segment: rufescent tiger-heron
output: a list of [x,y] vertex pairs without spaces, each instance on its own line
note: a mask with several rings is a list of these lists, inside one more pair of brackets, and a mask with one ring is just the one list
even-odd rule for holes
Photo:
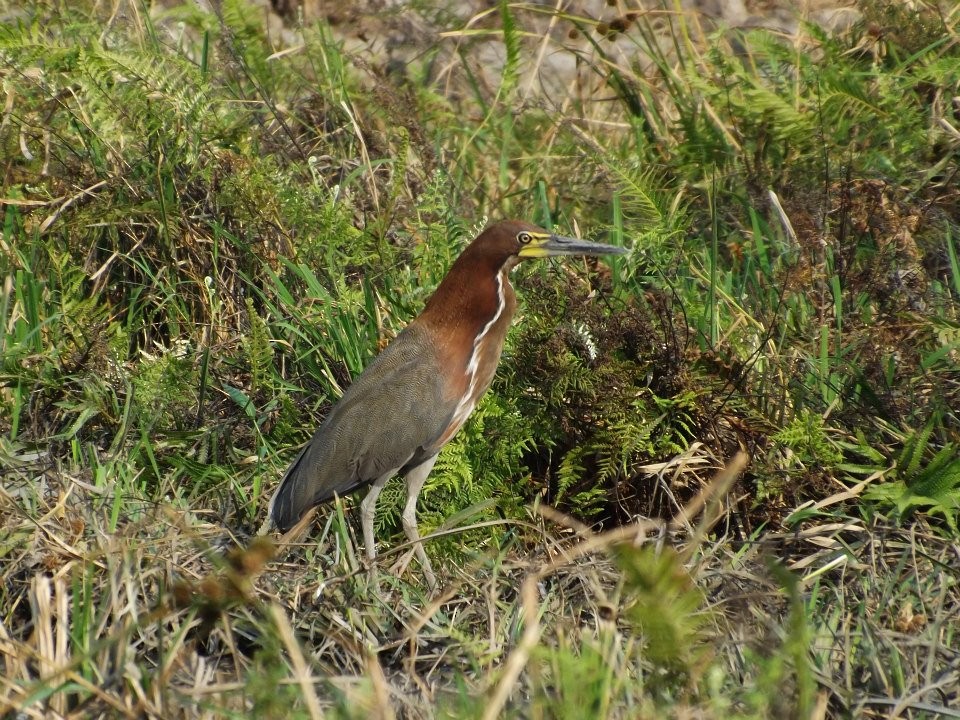
[[442,448],[458,432],[493,379],[517,302],[508,274],[523,259],[568,255],[591,256],[626,253],[625,248],[563,237],[523,221],[509,220],[488,226],[463,250],[422,311],[365,369],[351,385],[286,472],[271,501],[268,514],[279,531],[291,529],[312,507],[370,484],[370,489],[360,504],[362,529],[368,561],[375,561],[374,516],[377,497],[389,479],[398,474],[406,478],[407,498],[402,514],[402,525],[421,563],[429,586],[435,589],[436,580],[419,535],[416,517],[417,498]]

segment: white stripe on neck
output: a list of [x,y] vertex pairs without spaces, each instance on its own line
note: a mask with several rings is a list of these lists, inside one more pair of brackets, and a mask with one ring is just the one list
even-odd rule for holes
[[501,317],[506,307],[506,300],[504,292],[504,283],[509,281],[504,277],[506,270],[502,268],[497,274],[497,308],[495,314],[484,326],[474,341],[470,360],[467,366],[467,374],[469,378],[467,390],[454,411],[451,426],[458,429],[473,410],[476,403],[474,396],[478,380],[478,373],[483,341],[491,329]]

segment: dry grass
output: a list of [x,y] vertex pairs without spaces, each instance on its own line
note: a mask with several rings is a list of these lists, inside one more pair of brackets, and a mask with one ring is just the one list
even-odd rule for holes
[[[794,532],[765,532],[745,543],[726,536],[704,540],[707,529],[731,520],[719,501],[743,465],[744,457],[704,485],[702,493],[668,524],[647,520],[598,535],[547,508],[521,528],[522,541],[496,556],[481,551],[468,566],[445,569],[438,597],[424,597],[414,569],[401,579],[383,570],[374,578],[358,563],[352,532],[284,548],[274,563],[256,546],[238,554],[224,524],[205,522],[203,513],[157,504],[110,532],[102,498],[70,474],[21,471],[0,497],[4,544],[3,601],[9,624],[0,627],[4,712],[17,711],[23,717],[125,717],[202,718],[257,711],[263,717],[284,716],[292,706],[305,717],[430,717],[450,711],[491,718],[525,700],[575,694],[575,690],[554,687],[565,671],[543,648],[596,650],[610,667],[611,717],[631,717],[630,708],[653,708],[641,688],[656,686],[658,672],[635,615],[642,590],[626,580],[617,549],[643,543],[676,546],[691,578],[707,599],[699,611],[708,622],[695,639],[707,652],[686,670],[738,677],[758,671],[757,658],[774,659],[795,632],[810,635],[821,716],[915,717],[919,711],[945,712],[960,700],[956,628],[960,627],[959,547],[917,527],[906,530],[851,519],[803,522]],[[713,698],[681,693],[672,717],[719,717],[727,689]],[[808,615],[791,631],[791,592],[813,595]],[[796,687],[776,696],[784,705],[764,705],[773,717],[793,706]],[[752,702],[733,693],[727,702],[734,711]],[[796,586],[783,585],[783,566],[793,571]],[[381,569],[403,548],[381,557]],[[335,526],[339,507],[325,525]],[[36,508],[25,512],[24,497]]]

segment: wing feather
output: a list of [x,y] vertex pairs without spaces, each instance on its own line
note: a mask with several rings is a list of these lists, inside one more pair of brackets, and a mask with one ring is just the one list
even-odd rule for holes
[[417,456],[436,453],[435,443],[443,434],[457,405],[457,398],[446,398],[440,368],[425,332],[411,324],[372,362],[349,388],[287,471],[270,503],[270,514],[279,530],[286,530],[297,522],[308,509],[333,497],[334,493],[343,495],[372,482],[387,472],[399,470]]

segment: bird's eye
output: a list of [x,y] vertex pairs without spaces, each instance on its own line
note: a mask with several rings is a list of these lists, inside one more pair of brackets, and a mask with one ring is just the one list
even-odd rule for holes
[[521,231],[517,236],[517,239],[520,244],[523,245],[529,244],[532,240],[531,234],[525,231]]

